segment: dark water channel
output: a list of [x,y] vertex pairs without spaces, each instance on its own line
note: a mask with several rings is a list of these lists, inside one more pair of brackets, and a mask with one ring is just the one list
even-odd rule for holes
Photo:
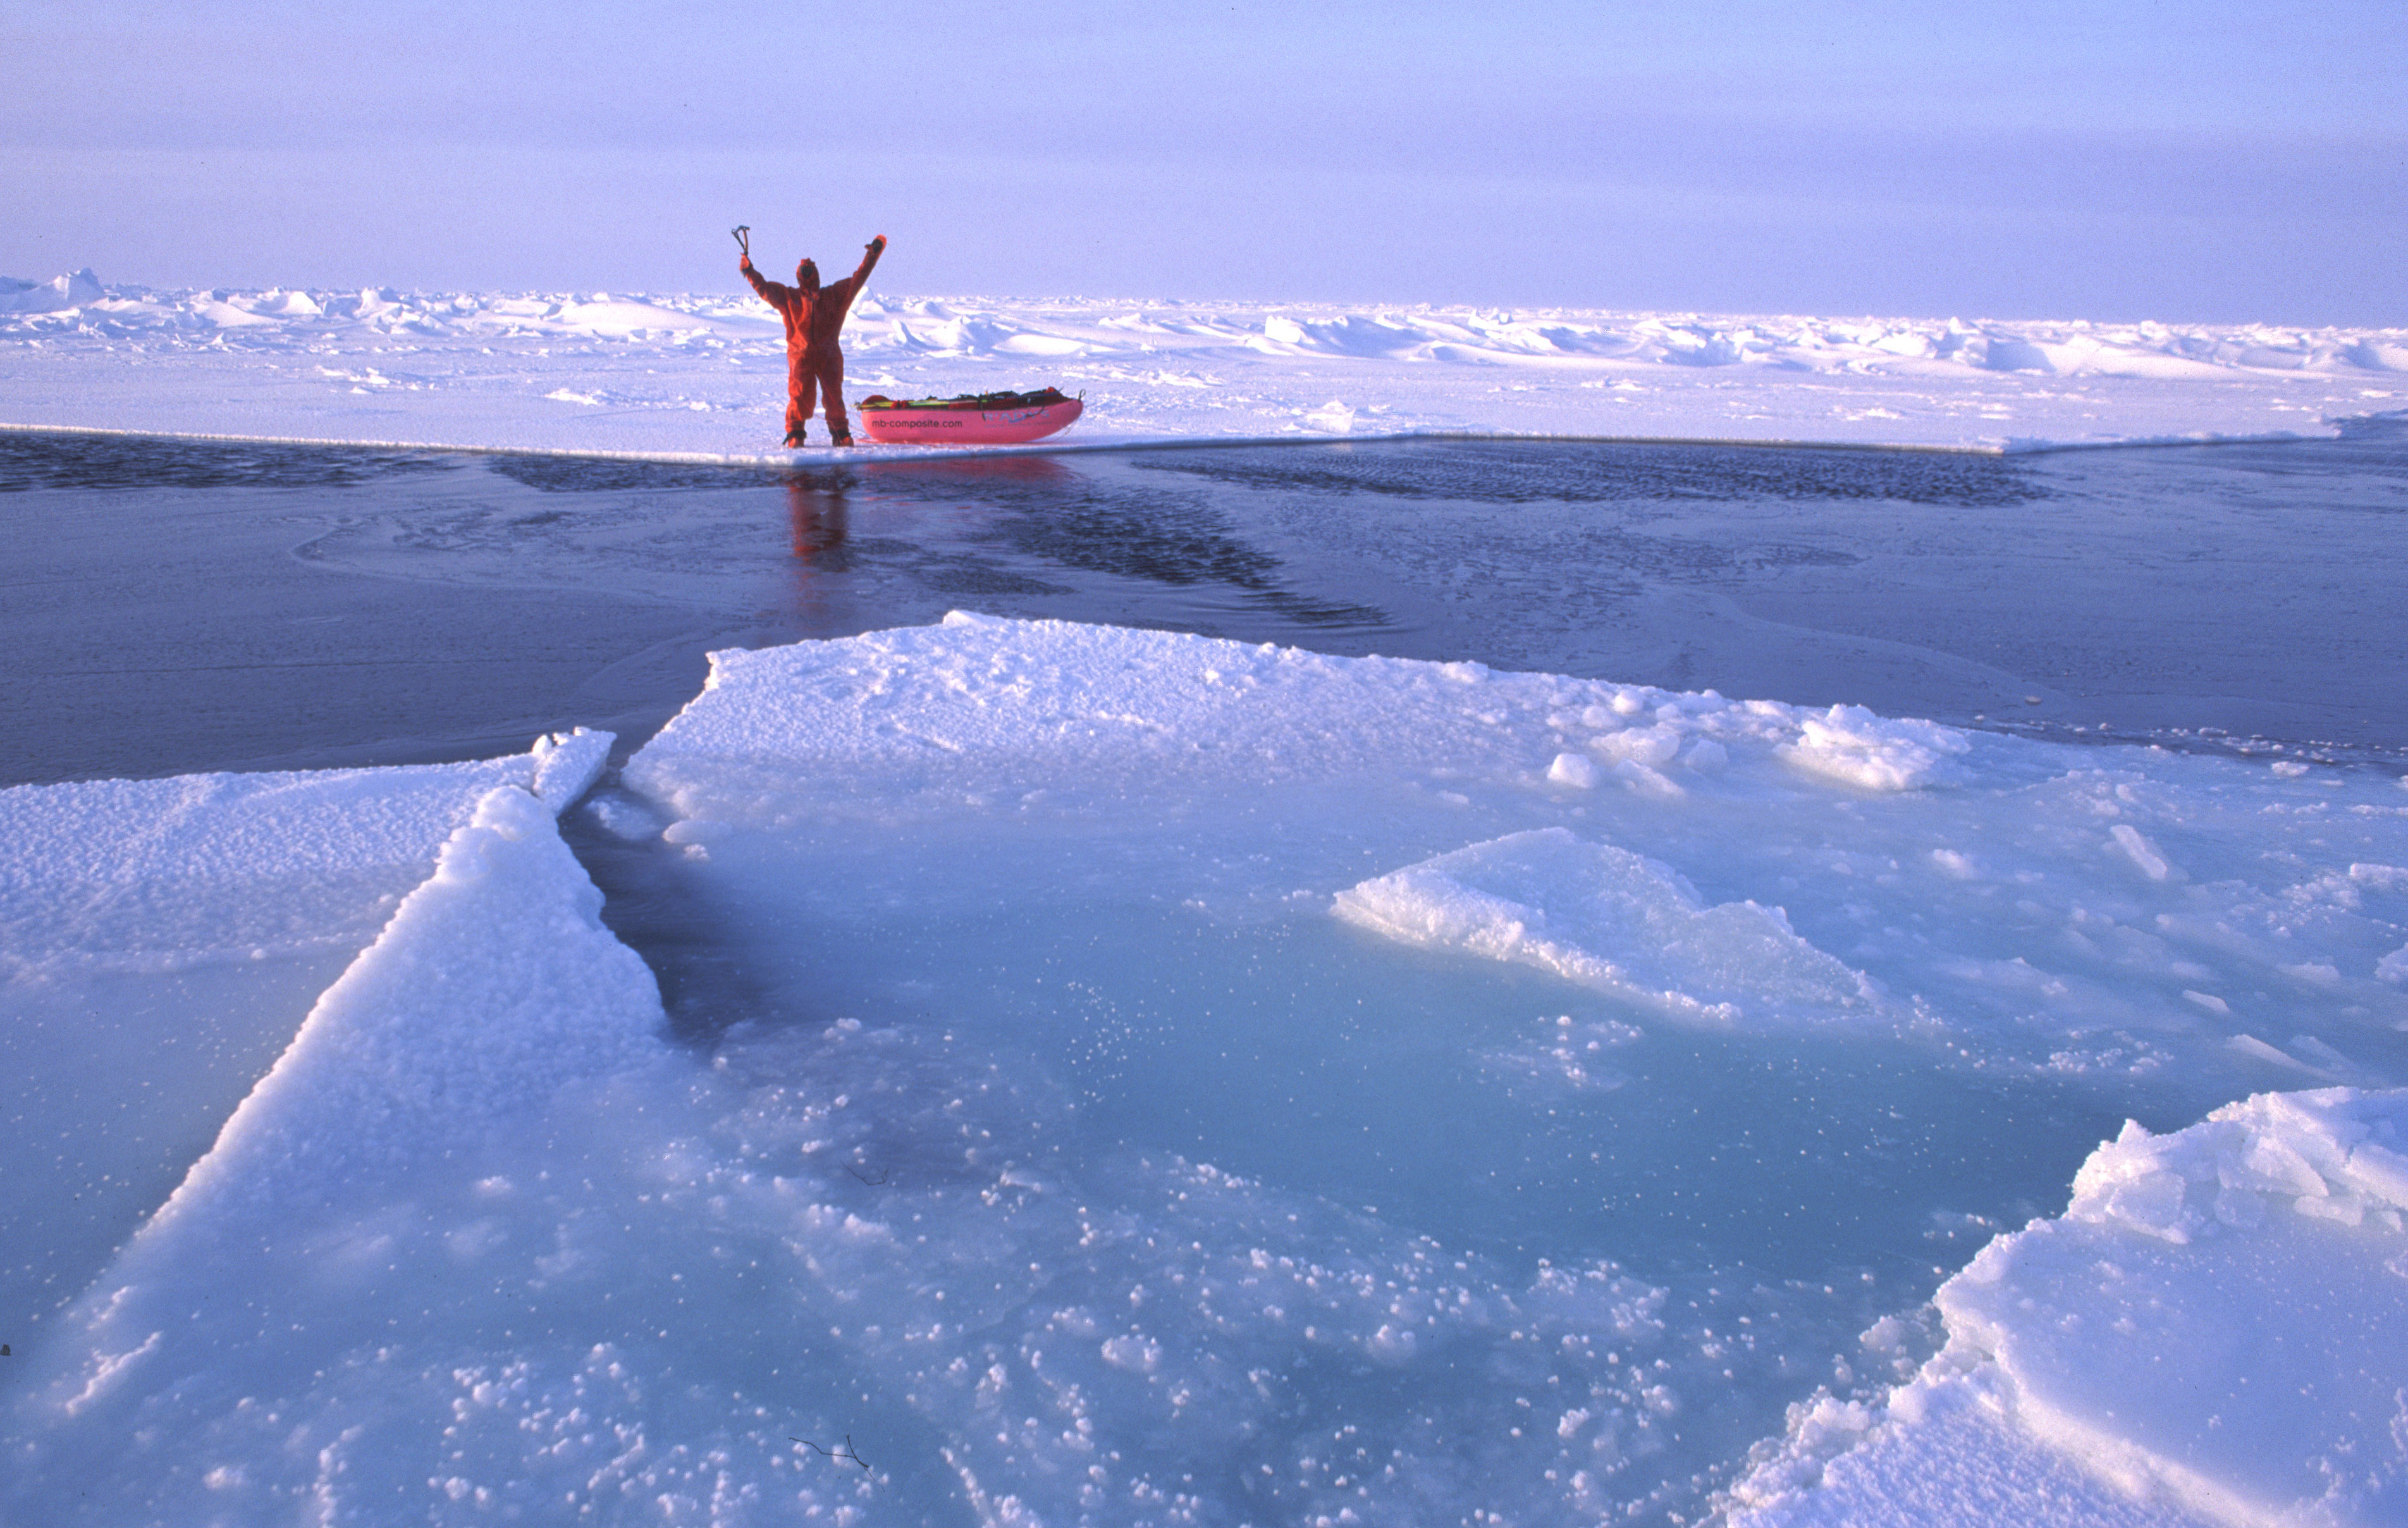
[[2408,517],[2408,438],[1997,457],[1856,451],[1442,441],[1250,447],[859,463],[773,472],[526,457],[1,434],[0,783],[451,759],[519,749],[536,732],[582,722],[640,741],[699,687],[708,652],[932,621],[952,608],[1190,630],[1336,651],[1455,659],[2021,729],[2368,757],[2408,751],[2408,605],[2395,569]]

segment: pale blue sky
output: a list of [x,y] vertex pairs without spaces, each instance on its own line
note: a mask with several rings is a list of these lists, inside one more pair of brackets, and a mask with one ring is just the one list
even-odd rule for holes
[[1193,297],[2408,325],[2408,4],[2390,0],[1956,5],[1709,0],[1697,4],[1324,4],[785,6],[677,12],[623,3],[307,5],[13,0],[0,22],[0,273],[40,277],[89,264],[108,280],[161,284],[732,291],[732,223],[752,223],[767,262],[845,265],[873,231],[896,241],[878,283],[883,291]]

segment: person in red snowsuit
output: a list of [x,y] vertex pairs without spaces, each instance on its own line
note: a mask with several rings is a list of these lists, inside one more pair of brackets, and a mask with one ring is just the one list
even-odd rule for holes
[[783,322],[788,354],[790,400],[786,415],[786,446],[802,447],[807,422],[814,410],[814,392],[824,392],[827,423],[834,446],[853,445],[842,395],[843,363],[838,336],[849,310],[887,244],[883,235],[867,244],[865,258],[853,275],[823,287],[815,263],[807,256],[798,264],[793,287],[768,281],[753,268],[747,245],[738,234],[745,252],[739,259],[739,269],[759,296],[779,310]]

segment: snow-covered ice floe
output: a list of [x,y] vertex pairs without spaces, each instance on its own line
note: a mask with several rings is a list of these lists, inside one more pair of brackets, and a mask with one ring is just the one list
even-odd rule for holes
[[1950,1341],[1918,1376],[1875,1407],[1822,1397],[1794,1407],[1792,1432],[1733,1492],[1733,1528],[1922,1524],[2387,1524],[2408,1517],[2408,1093],[2332,1089],[2252,1096],[2177,1132],[2157,1136],[2132,1123],[2083,1165],[2066,1215],[1996,1239],[1937,1294]]
[[[1836,706],[1821,710],[1452,663],[1344,657],[1186,636],[955,613],[941,626],[717,656],[706,691],[634,758],[625,778],[676,815],[668,836],[699,856],[745,832],[855,847],[871,885],[902,827],[1011,860],[1014,895],[1049,898],[1054,856],[1072,887],[1101,886],[1236,907],[1302,895],[1387,938],[1539,966],[1703,1022],[1775,1024],[1844,1016],[2034,1040],[2034,1064],[2080,1072],[2087,1037],[2128,1029],[2123,1061],[2146,1072],[2160,1044],[2212,1045],[2221,1064],[2284,1069],[2305,1080],[2367,1081],[2345,1054],[2349,1032],[2388,1034],[2408,1018],[2399,940],[2408,801],[2390,776],[2127,750],[2060,747]],[[2333,1031],[2312,1045],[2255,1037],[2252,1027]],[[2323,850],[2295,863],[2306,823]],[[1275,841],[1276,871],[1243,868]]]
[[534,794],[554,811],[581,795],[605,759],[610,736],[580,729],[516,757],[470,764],[16,786],[0,796],[0,1062],[12,1081],[7,1146],[0,1153],[10,1192],[0,1211],[0,1299],[37,1326],[87,1284],[117,1245],[161,1202],[291,1039],[318,994],[371,942],[483,797],[500,788]]
[[[1175,440],[1323,439],[1424,433],[1836,443],[1971,449],[2243,438],[2318,437],[2408,411],[2408,331],[2033,321],[1665,314],[1595,310],[910,297],[871,292],[855,309],[845,337],[854,390],[936,396],[1047,383],[1086,396],[1086,417],[1045,450]],[[89,269],[46,281],[0,278],[0,425],[728,460],[779,459],[783,353],[774,314],[748,296],[515,295],[106,287]]]
[[[1566,1521],[1713,1509],[1889,1522],[1942,1499],[1966,1521],[2386,1521],[2399,1506],[2401,1094],[2385,1091],[2408,1005],[2408,795],[2388,773],[2041,743],[1870,715],[1452,664],[1333,656],[1168,633],[955,614],[940,625],[714,657],[709,687],[581,807],[576,829],[652,857],[743,973],[709,1045],[673,1045],[656,975],[597,921],[601,898],[536,795],[500,780],[442,814],[447,839],[164,1207],[11,1369],[0,1517],[42,1522],[387,1518],[717,1522]],[[1942,1294],[1949,1348],[1899,1394],[1814,1388],[1837,1353],[1907,1378],[1915,1344],[1853,1298],[1856,1270],[1994,1223],[1882,1155],[1837,1160],[1747,1115],[1737,1061],[1817,1045],[1882,1054],[1849,1111],[1903,1118],[1926,1075],[1971,1080],[1952,1101],[2021,1088],[2206,1099],[2340,1080],[2359,1087],[2258,1098],[2168,1136],[2130,1131],[2083,1169],[2067,1216],[1995,1242]],[[1672,1232],[1599,1213],[1580,1151],[1618,1118],[1725,1115],[1662,1169],[1709,1194],[1766,1189],[1809,1221],[1804,1264],[1774,1270],[1734,1202]],[[2059,1193],[2080,1146],[2000,1135],[1985,1154],[2064,1159],[2040,1191]],[[1498,1172],[1425,1182],[1394,1159]]]

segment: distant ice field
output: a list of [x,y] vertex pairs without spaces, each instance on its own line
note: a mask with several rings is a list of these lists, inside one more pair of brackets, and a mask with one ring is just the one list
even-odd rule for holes
[[[1053,385],[1085,397],[1088,411],[1061,442],[1074,449],[1150,441],[1446,434],[1545,438],[1863,444],[1997,451],[2174,440],[2328,439],[2408,408],[2408,331],[2031,319],[1725,314],[910,295],[899,248],[847,323],[848,396],[937,396]],[[453,293],[111,287],[88,269],[44,281],[0,277],[0,426],[513,450],[695,460],[790,460],[780,445],[784,356],[775,314],[742,288],[731,266],[726,294]]]

